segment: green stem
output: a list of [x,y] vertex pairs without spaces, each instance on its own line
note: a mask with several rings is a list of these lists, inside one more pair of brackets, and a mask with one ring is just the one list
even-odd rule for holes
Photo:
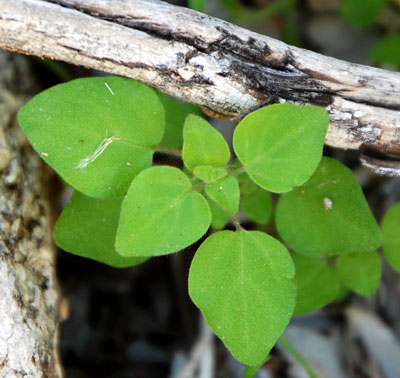
[[246,167],[243,166],[241,167],[230,172],[229,171],[229,175],[236,176],[241,174],[245,172],[246,172]]
[[260,368],[259,366],[255,366],[255,367],[250,366],[246,368],[244,372],[243,378],[254,378],[254,376],[259,369]]
[[178,149],[167,147],[161,146],[157,146],[154,150],[154,152],[164,153],[165,154],[169,154],[177,157],[182,158],[182,151]]
[[308,374],[310,378],[318,378],[318,376],[317,375],[313,369],[307,361],[284,336],[281,336],[278,342],[295,360],[298,363],[305,369]]
[[233,214],[230,214],[230,217],[237,231],[243,230],[242,229],[242,228],[239,221],[237,216]]

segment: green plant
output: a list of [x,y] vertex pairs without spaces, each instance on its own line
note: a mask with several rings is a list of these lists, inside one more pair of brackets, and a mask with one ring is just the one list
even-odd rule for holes
[[[203,238],[210,226],[222,230],[230,220],[236,229],[214,232],[203,241],[193,260],[189,276],[189,294],[206,318],[210,326],[237,359],[250,366],[259,366],[265,361],[293,315],[312,311],[335,300],[344,286],[363,295],[370,295],[378,288],[381,260],[376,250],[381,244],[380,230],[369,208],[358,183],[350,170],[337,161],[321,156],[329,118],[323,107],[274,104],[260,109],[246,116],[235,129],[232,146],[237,158],[233,160],[228,145],[220,133],[201,117],[187,113],[199,112],[197,108],[173,101],[134,81],[116,77],[78,79],[49,89],[36,96],[19,111],[18,119],[31,144],[43,159],[76,191],[58,220],[54,230],[54,240],[64,250],[117,267],[135,266],[151,257],[177,252]],[[153,153],[170,154],[183,160],[184,169],[163,165],[152,166]],[[264,232],[271,217],[273,207],[271,193],[282,193],[276,208],[275,222],[278,235],[271,236]],[[241,208],[258,230],[244,230],[238,216]],[[393,235],[392,217],[398,217],[398,210],[384,224],[384,234]],[[386,244],[386,253],[392,257],[396,252],[397,239]],[[396,257],[389,258],[398,267]]]

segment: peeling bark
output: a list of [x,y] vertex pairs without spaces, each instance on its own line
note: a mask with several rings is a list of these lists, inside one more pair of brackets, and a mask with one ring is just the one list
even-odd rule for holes
[[178,98],[200,105],[212,116],[239,117],[266,103],[285,102],[323,106],[329,111],[331,120],[326,140],[327,145],[342,148],[359,149],[400,156],[400,74],[366,66],[346,62],[291,46],[200,13],[154,0],[2,0],[2,11],[0,15],[0,46],[6,49],[48,57],[137,79]]
[[5,378],[28,377],[62,377],[62,372],[57,352],[59,319],[58,312],[59,294],[55,277],[55,250],[52,240],[50,228],[50,211],[45,193],[44,166],[37,155],[29,146],[22,132],[16,124],[16,111],[28,99],[26,93],[31,93],[32,82],[23,58],[0,51],[0,377]]

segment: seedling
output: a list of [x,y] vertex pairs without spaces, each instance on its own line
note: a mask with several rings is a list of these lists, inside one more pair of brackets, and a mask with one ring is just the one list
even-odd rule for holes
[[[381,269],[380,256],[375,252],[381,243],[381,233],[353,173],[339,162],[321,155],[330,116],[322,107],[298,106],[286,103],[267,106],[248,115],[236,127],[233,138],[234,159],[223,136],[204,119],[191,113],[200,113],[197,108],[176,102],[137,82],[117,77],[79,79],[49,89],[38,95],[22,108],[18,117],[21,126],[35,150],[76,191],[58,220],[54,230],[54,240],[63,250],[116,267],[137,265],[150,257],[175,253],[204,238],[193,260],[189,275],[189,295],[202,312],[211,328],[238,360],[250,366],[259,366],[265,361],[293,315],[311,312],[335,300],[343,285],[363,295],[371,295],[378,286]],[[393,224],[400,224],[398,206],[384,220],[385,250],[390,262],[398,269],[398,237]],[[182,159],[184,169],[163,165],[152,166],[153,153],[171,154]],[[265,231],[274,211],[271,193],[282,193],[276,208],[275,223],[278,235],[268,235]],[[247,216],[246,224],[255,225],[245,230],[240,221]],[[227,225],[236,229],[220,231]]]

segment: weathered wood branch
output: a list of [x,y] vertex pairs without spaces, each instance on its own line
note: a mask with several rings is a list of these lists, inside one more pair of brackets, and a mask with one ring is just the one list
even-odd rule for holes
[[55,278],[55,250],[51,235],[51,223],[50,210],[45,193],[45,167],[38,156],[30,147],[16,121],[17,109],[28,99],[27,93],[32,91],[32,77],[30,77],[23,57],[0,51],[0,378],[29,377],[62,377],[62,372],[58,352],[59,300],[60,296]]
[[[154,0],[1,0],[0,29],[0,46],[6,49],[52,58],[137,79],[176,97],[202,106],[215,116],[236,117],[269,102],[287,102],[321,105],[329,111],[331,120],[325,144],[335,147],[357,149],[400,156],[400,74],[366,66],[346,62],[288,45],[268,37],[257,34],[209,16]],[[380,165],[379,160],[369,158],[369,166]],[[398,168],[384,171],[396,174]]]

